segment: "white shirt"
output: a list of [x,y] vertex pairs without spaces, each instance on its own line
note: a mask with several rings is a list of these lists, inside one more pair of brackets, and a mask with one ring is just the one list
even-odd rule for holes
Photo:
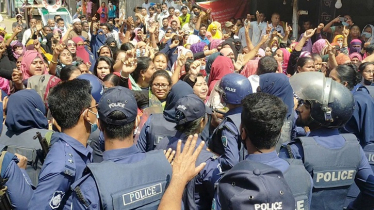
[[146,14],[145,21],[147,30],[156,20],[156,14],[152,14],[154,15],[151,17],[150,17],[149,13],[147,16]]
[[25,47],[26,45],[26,43],[31,36],[31,29],[27,29],[23,34],[22,43]]
[[250,35],[253,46],[255,46],[260,42],[261,36],[266,34],[266,31],[267,23],[263,22],[258,23],[257,21],[251,21],[250,24],[251,24],[250,29]]

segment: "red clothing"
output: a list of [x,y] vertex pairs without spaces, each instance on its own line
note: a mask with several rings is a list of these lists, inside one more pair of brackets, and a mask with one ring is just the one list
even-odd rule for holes
[[108,8],[106,7],[99,7],[99,10],[98,8],[97,13],[101,14],[100,15],[100,23],[105,23],[107,22],[108,14]]
[[212,65],[210,74],[208,82],[209,89],[208,94],[209,96],[217,81],[221,80],[223,76],[228,75],[226,74],[234,73],[234,67],[232,61],[229,57],[222,56],[218,56],[215,60]]

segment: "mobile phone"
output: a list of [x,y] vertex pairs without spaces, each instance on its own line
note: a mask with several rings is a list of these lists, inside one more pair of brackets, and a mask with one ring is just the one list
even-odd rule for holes
[[344,17],[339,17],[339,19],[341,22],[345,22],[346,20],[346,18]]

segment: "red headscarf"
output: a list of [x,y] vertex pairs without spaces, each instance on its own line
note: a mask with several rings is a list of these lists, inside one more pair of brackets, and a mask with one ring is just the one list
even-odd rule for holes
[[82,59],[84,63],[89,63],[89,61],[90,63],[89,54],[86,50],[84,46],[78,46],[78,42],[82,42],[82,43],[84,42],[82,38],[78,36],[77,36],[73,38],[72,37],[72,41],[77,44],[76,51],[76,57],[77,57]]
[[215,60],[212,65],[208,82],[209,89],[208,94],[209,96],[217,81],[219,81],[224,76],[230,73],[234,73],[234,67],[232,61],[229,57],[222,56],[218,56]]

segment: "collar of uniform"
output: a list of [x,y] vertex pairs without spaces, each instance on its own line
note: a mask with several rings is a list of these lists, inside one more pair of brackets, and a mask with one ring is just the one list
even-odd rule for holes
[[141,153],[141,151],[137,148],[135,144],[130,147],[126,148],[116,149],[105,151],[103,153],[103,160],[114,160],[121,159],[125,156],[127,156],[132,155],[137,153]]
[[[186,141],[188,138],[189,137],[185,135],[185,134],[178,131],[175,135],[170,141],[168,145],[168,148],[171,148],[176,151],[177,147],[177,144],[179,140],[182,140],[182,144],[181,146],[182,148],[180,149],[183,149]],[[197,145],[196,147],[200,144],[202,140],[201,141],[201,137],[199,134],[198,137],[196,144]],[[204,145],[204,149],[206,149],[206,145]]]
[[233,109],[231,109],[224,115],[226,116],[235,114],[243,112],[242,111],[242,106],[240,106]]
[[91,158],[91,155],[93,151],[91,147],[89,146],[86,147],[77,140],[68,135],[64,133],[58,133],[60,139],[70,145],[73,149],[87,157]]
[[273,151],[268,153],[254,154],[249,154],[246,156],[246,160],[249,160],[257,162],[264,163],[269,162],[275,160],[279,158],[275,150]]
[[339,133],[338,129],[333,129],[323,128],[319,128],[321,129],[314,130],[310,132],[309,136],[328,136],[339,135]]

